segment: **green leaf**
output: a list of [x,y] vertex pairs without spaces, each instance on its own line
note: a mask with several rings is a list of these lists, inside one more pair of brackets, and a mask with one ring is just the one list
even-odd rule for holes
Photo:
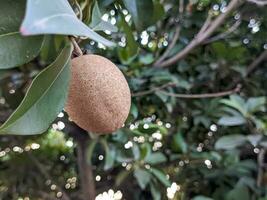
[[160,189],[156,188],[156,187],[151,181],[150,185],[150,189],[153,199],[154,200],[161,200],[161,194]]
[[199,195],[197,196],[196,196],[191,200],[213,200],[213,199],[205,196]]
[[235,134],[235,135],[224,136],[218,139],[216,143],[215,144],[215,148],[218,149],[222,149],[226,150],[233,149],[242,145],[247,141],[246,137],[242,135]]
[[175,148],[176,149],[183,153],[187,153],[188,147],[186,142],[183,137],[181,132],[179,132],[175,134],[173,139],[173,143]]
[[95,1],[94,7],[92,13],[92,19],[90,25],[91,28],[95,31],[106,31],[117,32],[118,30],[118,28],[110,23],[101,19],[102,15],[101,12],[99,8],[98,1]]
[[6,69],[16,67],[20,65],[24,64],[30,61],[38,55],[42,45],[43,40],[43,36],[26,37],[22,37],[19,32],[16,32],[4,35],[0,35],[0,69]]
[[135,160],[139,160],[141,155],[139,147],[140,146],[135,143],[133,143],[132,152]]
[[133,18],[134,23],[137,29],[140,31],[144,29],[153,23],[153,16],[154,18],[153,12],[154,8],[153,1],[151,0],[146,0],[142,1],[138,0],[123,0],[125,6],[132,16]]
[[241,200],[239,199],[245,200],[249,200],[251,199],[249,193],[248,187],[247,187],[243,185],[238,185],[226,195],[226,200]]
[[261,140],[263,136],[259,134],[255,134],[253,135],[249,135],[248,134],[247,139],[253,146],[257,146],[258,144]]
[[26,63],[30,61],[37,56],[41,48],[43,40],[43,36],[27,37],[22,37],[19,32],[19,27],[22,20],[24,14],[25,4],[24,0],[17,1],[11,0],[0,0],[0,14],[1,12],[0,22],[0,69],[6,69],[15,67]]
[[266,98],[264,97],[251,97],[253,98],[249,98],[246,104],[247,109],[249,113],[253,113],[257,111],[265,111],[265,107],[264,106],[266,103]]
[[234,108],[240,112],[244,117],[247,113],[247,110],[246,110],[244,98],[243,100],[240,96],[236,95],[231,95],[230,98],[230,100],[226,99],[221,100],[221,104],[222,103],[233,108]]
[[138,49],[138,44],[135,40],[132,29],[131,28],[125,20],[124,14],[120,13],[118,21],[118,25],[121,30],[125,33],[126,37],[126,47],[122,47],[118,48],[118,54],[121,61],[122,62],[126,64],[131,62],[136,56],[138,52],[139,48]]
[[4,124],[0,128],[0,133],[5,134],[25,135],[29,135],[40,134],[46,131],[57,116],[59,112],[63,109],[67,95],[68,85],[70,77],[70,59],[72,50],[71,46],[67,45],[62,51],[55,61],[55,62],[43,70],[33,81],[29,89],[20,105]]
[[134,171],[134,175],[138,183],[141,188],[142,189],[144,190],[151,179],[151,175],[148,171],[141,169],[137,169]]
[[161,171],[157,169],[153,168],[151,168],[151,172],[161,183],[167,187],[169,187],[171,184],[169,180],[167,178],[165,174]]
[[51,2],[47,1],[28,0],[27,2],[26,15],[22,24],[20,30],[23,35],[53,34],[68,35],[73,35],[89,37],[90,38],[107,46],[113,46],[114,44],[93,31],[87,26],[77,18],[69,3],[65,0],[61,0],[53,1],[53,5],[51,7]]
[[127,177],[131,174],[131,170],[124,170],[126,171],[122,171],[117,175],[116,176],[115,185],[118,186],[120,186]]
[[228,126],[235,126],[242,125],[246,123],[246,119],[240,115],[241,116],[225,116],[219,119],[218,123],[219,125]]
[[154,3],[153,17],[151,22],[153,23],[151,24],[154,24],[164,16],[165,12],[164,7],[160,2],[157,1],[155,2]]
[[132,103],[131,106],[130,112],[133,116],[135,120],[137,118],[139,113],[138,114],[138,109],[136,105],[137,104]]
[[144,161],[149,164],[157,164],[162,163],[167,161],[167,160],[166,156],[162,153],[160,152],[156,152],[158,153],[152,153],[147,156],[146,157]]
[[101,139],[101,143],[103,146],[105,150],[105,161],[104,170],[108,170],[112,168],[114,166],[115,158],[114,160],[115,152],[115,151],[109,147],[109,146],[106,140],[105,139]]

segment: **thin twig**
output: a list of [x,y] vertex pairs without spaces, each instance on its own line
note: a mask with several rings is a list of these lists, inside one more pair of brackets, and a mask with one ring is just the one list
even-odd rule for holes
[[241,82],[242,82],[243,79],[249,76],[255,71],[258,66],[260,66],[259,64],[266,60],[267,60],[267,50],[263,51],[256,59],[254,59],[252,63],[247,67],[245,75],[241,77],[241,76],[234,80],[232,84],[230,85],[232,86],[237,84]]
[[208,14],[208,16],[205,21],[198,33],[198,35],[199,35],[206,31],[208,27],[209,27],[211,23],[212,15],[210,14]]
[[174,35],[170,44],[167,48],[165,52],[162,55],[155,63],[155,65],[159,65],[162,61],[166,59],[171,51],[175,45],[178,39],[179,39],[181,28],[182,27],[178,26],[175,31]]
[[[183,58],[191,52],[199,45],[205,40],[209,37],[210,37],[213,32],[223,23],[230,13],[236,9],[240,4],[240,1],[238,0],[232,0],[227,7],[225,12],[221,14],[209,24],[208,28],[204,31],[201,31],[203,28],[204,27],[201,28],[199,33],[197,35],[184,49],[172,57],[162,62],[158,65],[153,65],[158,68],[168,67],[174,64],[178,61]],[[206,24],[204,22],[204,24],[203,26]]]
[[179,94],[163,91],[159,91],[159,92],[168,96],[179,98],[190,99],[195,99],[208,98],[212,98],[219,97],[228,96],[232,94],[237,93],[240,91],[241,87],[241,85],[237,85],[236,88],[235,88],[231,90],[222,92],[214,93],[197,94]]
[[205,44],[206,44],[214,42],[225,38],[236,30],[237,30],[237,29],[241,24],[241,20],[238,20],[226,31],[211,38],[207,39],[202,43]]
[[184,11],[184,0],[179,0],[179,12],[178,21],[179,23],[176,28],[175,31],[174,35],[170,44],[165,51],[154,64],[156,65],[160,65],[160,63],[164,61],[168,56],[171,51],[174,47],[180,36],[181,28],[181,23]]
[[259,65],[259,64],[267,59],[267,50],[265,50],[265,51],[261,53],[259,57],[254,60],[248,67],[246,71],[246,77],[250,75]]
[[74,37],[71,36],[70,39],[74,47],[74,51],[77,55],[78,56],[82,56],[83,54],[83,53],[79,46]]
[[174,83],[168,83],[161,86],[152,88],[149,90],[136,93],[134,93],[133,92],[132,97],[137,97],[144,96],[157,92],[157,91],[165,95],[174,97],[179,98],[193,99],[206,98],[210,98],[226,96],[236,93],[240,92],[241,88],[241,86],[239,83],[234,89],[227,91],[215,93],[196,94],[180,94],[163,91],[163,89],[167,88],[168,87],[173,87],[177,85]]
[[158,87],[154,87],[149,90],[145,91],[138,92],[136,93],[132,93],[132,97],[136,97],[145,96],[151,94],[155,92],[163,89],[168,87],[172,87],[176,85],[177,84],[170,82],[172,83],[168,83]]

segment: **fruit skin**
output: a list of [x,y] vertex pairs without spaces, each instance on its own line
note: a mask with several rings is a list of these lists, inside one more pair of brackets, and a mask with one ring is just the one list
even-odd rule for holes
[[102,134],[111,133],[122,127],[130,111],[131,99],[131,93],[127,82],[121,71],[109,60],[101,56],[95,55],[83,55],[72,60],[71,73],[71,78],[68,97],[65,109],[72,120],[82,128],[90,132]]

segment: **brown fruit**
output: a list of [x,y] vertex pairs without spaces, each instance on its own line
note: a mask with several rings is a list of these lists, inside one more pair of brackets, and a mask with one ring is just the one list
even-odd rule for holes
[[71,73],[72,77],[70,83],[69,93],[65,109],[73,121],[82,128],[88,131],[101,134],[106,133],[111,133],[122,127],[129,113],[131,102],[131,96],[128,84],[121,71],[110,61],[102,56],[94,55],[85,55],[73,59],[72,62]]

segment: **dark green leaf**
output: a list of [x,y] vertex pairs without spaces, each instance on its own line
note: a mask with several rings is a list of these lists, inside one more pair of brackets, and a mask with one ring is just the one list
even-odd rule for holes
[[137,169],[134,171],[134,175],[138,183],[141,188],[142,189],[144,190],[149,182],[151,178],[151,174],[147,171],[142,169]]
[[1,12],[0,22],[0,69],[6,69],[15,67],[26,63],[30,61],[37,56],[41,48],[43,40],[43,36],[27,37],[22,37],[19,32],[19,27],[22,20],[24,14],[25,4],[24,0],[17,1],[7,0],[0,0],[0,14]]
[[121,61],[126,64],[130,62],[134,59],[138,52],[138,44],[135,40],[133,33],[133,32],[127,22],[126,22],[124,17],[122,13],[120,13],[118,24],[119,28],[125,33],[126,37],[126,47],[122,47],[118,48],[118,54]]
[[156,188],[156,186],[152,183],[150,183],[150,187],[151,193],[153,197],[153,200],[161,200],[161,194],[160,189]]
[[131,171],[132,170],[123,170],[125,171],[121,171],[116,177],[115,184],[116,186],[120,186],[125,179],[130,175]]
[[246,123],[246,119],[240,115],[238,116],[225,116],[219,119],[218,123],[219,125],[228,126],[235,126],[242,125]]
[[56,117],[59,112],[63,109],[67,95],[67,92],[70,75],[70,60],[72,49],[72,47],[68,45],[62,51],[54,63],[53,63],[41,72],[34,80],[21,104],[5,123],[0,127],[0,133],[4,134],[27,135],[41,134],[47,130],[52,122]]
[[181,132],[179,132],[175,134],[173,140],[174,138],[173,142],[175,149],[176,149],[183,153],[187,153],[187,149],[188,147],[186,142],[183,137]]
[[125,6],[133,17],[133,20],[137,29],[141,31],[153,23],[153,12],[154,8],[153,1],[151,0],[139,1],[141,0],[123,0]]
[[241,200],[239,199],[245,200],[249,200],[251,199],[249,193],[249,191],[247,187],[242,185],[240,186],[238,185],[226,195],[226,200]]
[[115,160],[114,157],[115,155],[115,151],[109,147],[109,146],[106,140],[104,139],[102,139],[101,142],[104,148],[105,152],[105,161],[104,170],[108,170],[112,168],[114,165]]
[[167,187],[169,187],[171,184],[169,180],[167,178],[165,174],[161,171],[157,169],[153,168],[151,168],[151,172],[161,183]]
[[147,156],[146,157],[144,161],[149,164],[157,164],[162,163],[167,161],[167,160],[166,156],[162,153],[160,152],[156,152],[158,153],[152,153]]
[[233,149],[242,145],[247,141],[246,137],[242,135],[235,134],[235,135],[224,136],[222,137],[218,140],[217,141],[215,145],[215,148],[218,149],[223,149],[227,150],[229,149]]

